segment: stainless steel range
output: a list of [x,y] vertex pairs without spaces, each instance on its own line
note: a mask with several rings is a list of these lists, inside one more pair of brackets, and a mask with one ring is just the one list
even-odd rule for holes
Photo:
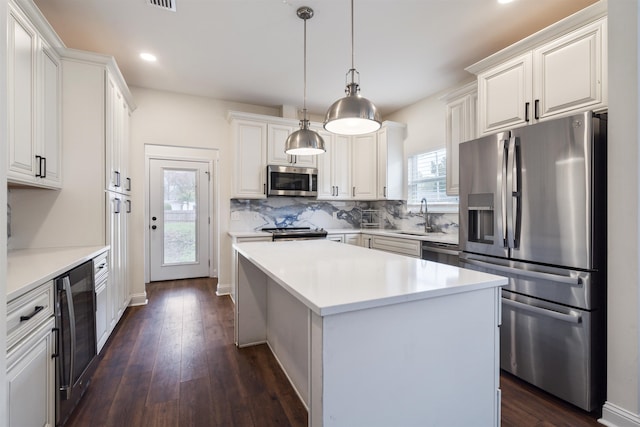
[[327,235],[327,231],[321,228],[299,227],[289,227],[285,228],[263,228],[262,231],[272,233],[272,241],[304,240],[317,239],[325,239]]

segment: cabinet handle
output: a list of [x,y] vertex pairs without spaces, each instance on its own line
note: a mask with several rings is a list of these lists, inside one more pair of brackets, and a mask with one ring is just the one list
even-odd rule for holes
[[120,172],[118,171],[114,171],[114,187],[120,187]]
[[336,197],[339,196],[339,186],[336,186],[335,189],[335,195]]
[[37,155],[36,154],[37,170],[35,176],[36,177],[41,177],[42,163],[41,156]]
[[527,102],[525,104],[525,122],[529,122],[529,108],[530,104],[531,103]]
[[127,207],[126,209],[126,213],[131,213],[132,209],[132,204],[131,200],[126,200],[125,203]]
[[116,198],[114,199],[115,203],[115,208],[114,213],[119,214],[120,212],[120,199],[118,198]]
[[263,183],[263,194],[267,195],[266,194],[267,192],[266,189],[266,183]]
[[46,157],[41,157],[41,167],[40,174],[41,178],[46,178],[46,173],[47,169],[46,162],[47,161]]
[[131,191],[131,182],[132,182],[130,177],[128,177],[126,178],[127,184],[126,191]]
[[352,197],[355,197],[355,192],[356,188],[355,185],[352,189]]
[[386,199],[387,195],[387,188],[385,185],[383,188],[383,197],[385,197]]
[[51,358],[55,358],[59,357],[59,332],[59,328],[54,328],[56,327],[52,328],[52,333],[55,333],[56,335],[55,340],[54,338],[55,348],[54,352],[51,356]]
[[535,100],[534,109],[534,115],[536,120],[539,120],[539,100],[537,99]]
[[30,314],[25,316],[20,316],[20,322],[27,321],[31,319],[33,317],[38,313],[44,309],[44,306],[35,306],[35,307],[34,311]]

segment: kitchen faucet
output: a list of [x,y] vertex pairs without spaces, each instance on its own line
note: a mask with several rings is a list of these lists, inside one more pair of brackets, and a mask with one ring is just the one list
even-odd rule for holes
[[[424,232],[428,232],[432,231],[432,228],[429,222],[428,209],[427,201],[426,198],[422,198],[421,203],[420,211],[421,215],[423,212],[424,216]],[[424,213],[423,210],[423,203],[424,205]]]

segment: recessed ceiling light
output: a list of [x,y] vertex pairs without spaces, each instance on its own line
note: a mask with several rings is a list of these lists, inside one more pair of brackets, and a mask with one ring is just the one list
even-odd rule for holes
[[140,58],[146,61],[150,62],[154,62],[157,60],[156,56],[150,53],[149,53],[144,52],[140,54]]
[[496,0],[499,2],[497,3],[504,4],[510,3],[515,0]]

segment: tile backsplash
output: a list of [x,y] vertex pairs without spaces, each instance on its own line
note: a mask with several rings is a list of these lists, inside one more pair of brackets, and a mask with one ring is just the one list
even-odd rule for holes
[[[413,209],[408,211],[406,201],[324,201],[299,197],[271,197],[266,199],[255,200],[251,199],[232,199],[230,205],[230,231],[250,231],[259,230],[265,227],[305,227],[331,229],[357,229],[370,227],[389,229],[424,230],[424,216]],[[458,233],[458,213],[429,213],[430,221],[435,230],[447,233]]]

